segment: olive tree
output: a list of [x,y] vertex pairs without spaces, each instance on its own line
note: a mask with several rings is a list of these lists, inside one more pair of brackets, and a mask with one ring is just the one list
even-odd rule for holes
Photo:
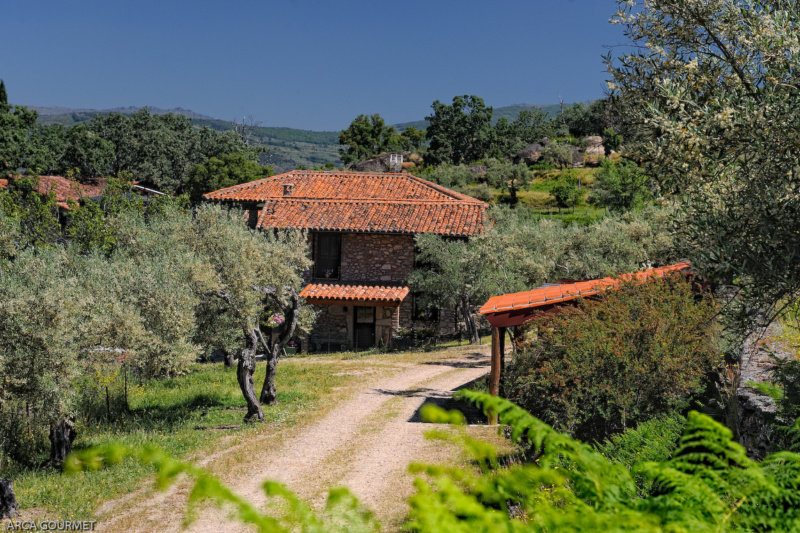
[[669,231],[670,213],[651,207],[640,211],[610,216],[587,226],[565,225],[557,221],[536,218],[523,207],[492,207],[488,213],[493,222],[482,233],[465,240],[448,239],[430,234],[418,235],[415,240],[419,267],[410,274],[408,282],[412,289],[420,292],[424,303],[456,310],[465,322],[471,341],[478,342],[478,332],[472,313],[492,295],[528,290],[543,283],[554,282],[562,278],[585,279],[600,278],[637,270],[650,263],[665,264],[675,260],[674,241]]
[[[191,216],[175,209],[146,221],[141,213],[127,213],[116,219],[118,242],[110,255],[100,250],[85,251],[78,245],[20,246],[21,240],[4,243],[0,289],[0,376],[4,409],[18,409],[24,406],[32,426],[49,426],[50,464],[59,465],[70,451],[75,432],[77,381],[93,364],[121,357],[144,378],[182,374],[199,349],[192,341],[198,297],[210,284],[213,272],[200,262],[191,247]],[[0,221],[13,230],[18,221],[5,214]]]
[[518,201],[518,191],[529,185],[532,180],[532,174],[524,164],[512,164],[504,160],[493,159],[487,162],[486,180],[489,184],[503,192],[508,191],[511,205],[516,205]]
[[780,303],[800,298],[800,191],[800,161],[798,121],[800,117],[800,15],[794,2],[786,0],[662,0],[654,2],[619,1],[619,10],[612,22],[623,26],[637,51],[607,61],[611,77],[610,92],[626,102],[627,131],[635,132],[628,148],[665,190],[672,193],[681,205],[677,229],[696,268],[711,280],[736,286],[741,297],[740,325],[762,312],[768,319],[778,312]]
[[84,310],[88,305],[89,296],[81,291],[77,279],[61,275],[66,267],[67,259],[63,250],[47,247],[42,254],[24,250],[5,268],[0,286],[0,359],[1,392],[4,408],[22,410],[36,422],[48,427],[51,445],[50,462],[58,465],[70,451],[75,436],[73,408],[74,396],[73,381],[79,373],[79,358],[84,341]]
[[[305,237],[301,232],[265,233],[248,228],[240,212],[228,210],[216,205],[203,205],[197,211],[194,223],[196,247],[214,271],[209,294],[221,301],[241,334],[242,344],[237,367],[237,378],[247,405],[246,421],[264,421],[261,403],[271,404],[278,400],[274,381],[279,355],[294,333],[301,315],[301,304],[298,294],[301,281],[300,273],[310,265]],[[259,344],[265,348],[267,368],[260,398],[255,393],[254,375]],[[275,314],[282,316],[283,323],[277,335],[264,331],[267,321]]]

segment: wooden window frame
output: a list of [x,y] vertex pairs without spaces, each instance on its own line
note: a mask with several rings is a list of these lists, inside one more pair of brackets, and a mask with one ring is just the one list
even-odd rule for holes
[[[341,280],[342,247],[342,234],[338,233],[318,232],[314,234],[313,251],[313,259],[314,263],[313,270],[313,276],[315,280],[326,279],[337,280]],[[324,236],[334,237],[338,238],[338,249],[337,253],[338,259],[338,263],[335,268],[335,272],[327,278],[323,269],[323,266],[318,263],[320,255],[319,249],[320,245],[320,238]]]

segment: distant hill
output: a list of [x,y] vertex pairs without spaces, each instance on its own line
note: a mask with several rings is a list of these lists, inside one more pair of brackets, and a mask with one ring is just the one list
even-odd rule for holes
[[212,117],[200,114],[180,107],[168,109],[151,106],[135,106],[119,107],[99,110],[95,109],[77,108],[69,108],[54,106],[26,106],[31,110],[36,110],[40,116],[39,122],[45,124],[60,123],[66,126],[89,119],[94,115],[100,113],[108,113],[115,112],[128,115],[147,107],[152,114],[180,114],[193,119],[212,119]]
[[[254,130],[251,141],[254,145],[267,147],[268,151],[261,160],[274,167],[277,172],[282,172],[294,169],[299,165],[311,168],[323,165],[327,162],[341,164],[338,148],[339,131],[332,132],[304,130],[282,127],[259,127]],[[219,131],[226,131],[231,129],[230,121],[214,119],[193,119],[192,122],[199,127],[207,126],[212,129]]]
[[[269,149],[263,156],[262,161],[273,166],[278,173],[291,170],[301,165],[311,169],[329,162],[340,164],[338,139],[340,131],[316,131],[296,129],[285,127],[259,127],[253,132],[252,143]],[[115,112],[130,115],[143,108],[131,106],[100,110],[95,109],[34,106],[26,106],[39,112],[39,124],[60,124],[66,127],[90,120],[94,115]],[[176,113],[188,117],[198,129],[206,126],[217,131],[227,131],[231,129],[231,121],[217,119],[180,107],[169,109],[147,106],[151,113],[156,114]],[[514,104],[514,105],[493,108],[493,124],[503,117],[513,122],[522,110],[538,107],[552,117],[559,112],[559,104],[540,106],[529,104]],[[425,119],[393,125],[399,132],[410,126],[423,130],[427,128],[428,123]]]

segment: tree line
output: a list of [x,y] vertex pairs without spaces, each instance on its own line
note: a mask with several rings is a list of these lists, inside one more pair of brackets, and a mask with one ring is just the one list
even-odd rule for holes
[[613,128],[619,128],[619,119],[613,100],[608,98],[594,101],[588,107],[581,103],[564,107],[558,115],[552,118],[539,108],[524,109],[513,122],[503,117],[494,126],[492,121],[493,107],[485,105],[484,99],[474,95],[455,96],[449,105],[436,100],[432,105],[433,113],[425,118],[429,125],[423,132],[411,126],[398,133],[378,114],[358,116],[339,136],[340,152],[343,163],[348,164],[368,159],[384,152],[397,151],[417,151],[424,147],[425,164],[433,166],[448,164],[453,165],[466,164],[490,158],[514,158],[521,149],[544,138],[569,136],[581,138],[591,135],[603,135],[613,142],[618,135]]
[[218,132],[207,127],[195,128],[191,120],[182,115],[171,114],[155,115],[145,108],[127,116],[120,113],[97,114],[88,121],[66,127],[59,124],[41,125],[37,123],[38,113],[23,106],[10,105],[4,83],[0,79],[0,173],[68,176],[81,181],[128,172],[141,184],[172,194],[190,193],[194,197],[213,190],[219,183],[193,172],[197,166],[212,160],[211,167],[226,166],[227,179],[219,178],[226,187],[233,174],[239,182],[261,172],[260,178],[269,172],[265,167],[257,171],[259,149],[250,146],[232,131]]

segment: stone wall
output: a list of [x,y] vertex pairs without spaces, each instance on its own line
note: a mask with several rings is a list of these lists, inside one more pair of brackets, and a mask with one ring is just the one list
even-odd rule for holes
[[[342,233],[340,280],[329,281],[360,282],[375,284],[401,284],[414,268],[414,238],[409,235]],[[329,345],[331,351],[351,348],[353,344],[353,309],[351,305],[315,306],[320,311],[314,329],[308,339],[308,348],[312,351],[327,351]],[[452,310],[441,310],[439,323],[412,319],[413,299],[410,293],[398,308],[376,307],[376,342],[385,346],[396,328],[424,328],[437,327],[440,335],[452,334],[458,331]],[[312,282],[313,267],[304,274],[305,282]],[[315,242],[316,234],[312,233],[309,238],[312,246]]]
[[313,307],[318,311],[317,319],[308,340],[308,351],[316,352],[337,351],[344,349],[349,349],[352,344],[352,333],[353,312],[351,306],[326,305]]
[[[349,350],[353,348],[354,305],[317,305],[318,315],[313,329],[307,340],[307,351],[318,352]],[[390,341],[392,333],[399,327],[400,315],[398,307],[385,307],[377,306],[375,312],[375,334],[376,344],[380,346],[386,346]]]
[[342,234],[341,253],[341,281],[365,281],[375,283],[385,282],[396,283],[404,281],[414,267],[414,243],[413,236],[407,235],[361,234],[346,234]]

